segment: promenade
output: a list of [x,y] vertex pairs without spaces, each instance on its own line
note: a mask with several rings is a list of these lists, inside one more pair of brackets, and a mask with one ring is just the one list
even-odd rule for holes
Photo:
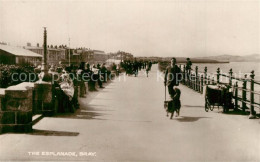
[[[157,65],[153,65],[152,69],[147,78],[142,71],[138,77],[130,76],[121,76],[108,84],[97,92],[89,93],[86,98],[80,98],[80,102],[81,108],[74,114],[64,114],[51,117],[45,117],[33,126],[34,131],[29,134],[4,134],[0,135],[0,160],[72,160],[115,161],[260,161],[260,119],[249,120],[248,116],[225,114],[222,113],[222,108],[219,109],[215,108],[213,112],[205,112],[204,107],[204,96],[182,85],[179,86],[182,92],[181,97],[182,106],[179,118],[175,117],[171,120],[167,117],[163,107],[164,95],[164,86],[162,80],[157,81]],[[57,156],[57,152],[75,152],[75,156]],[[89,153],[86,157],[86,152]]]

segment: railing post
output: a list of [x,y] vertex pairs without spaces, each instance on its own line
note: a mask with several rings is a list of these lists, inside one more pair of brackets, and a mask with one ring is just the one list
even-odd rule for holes
[[186,76],[187,78],[186,73],[186,68],[184,64],[183,68],[184,80],[184,84],[185,86],[187,82],[186,81]]
[[188,73],[190,83],[189,84],[189,88],[193,89],[192,88],[193,81],[192,83],[193,79],[193,75]]
[[232,73],[233,75],[232,67],[229,72],[229,85],[231,88],[232,84]]
[[195,84],[196,82],[196,75],[195,77],[196,74],[191,75],[193,76],[192,80],[193,86],[193,90],[196,90]]
[[215,84],[215,81],[213,76],[212,79],[212,84]]
[[238,108],[238,83],[236,80],[235,87],[235,110],[239,109]]
[[254,78],[255,76],[254,71],[252,71],[250,76],[251,78],[250,83],[251,81],[250,92],[250,105],[251,103],[250,108],[250,112],[249,119],[254,119],[255,117],[254,102]]
[[217,84],[219,84],[220,74],[220,68],[217,68]]
[[[183,72],[181,67],[182,67],[180,63],[179,66],[181,75]],[[183,82],[183,80],[179,81],[182,82]],[[182,77],[182,79],[183,79],[183,78]]]
[[246,93],[247,85],[247,79],[246,81],[247,75],[245,75],[245,79],[243,81],[242,96],[242,109],[243,113],[245,113],[246,105],[247,96],[246,95],[247,91]]
[[189,77],[190,83],[190,88],[193,89],[193,74],[191,74],[189,75],[190,79]]
[[203,83],[204,85],[203,77],[205,76],[201,75],[201,82],[200,80],[201,86],[201,93],[203,93]]
[[195,90],[198,91],[198,66],[196,66],[195,69]]
[[200,80],[200,76],[197,76],[197,81],[198,79],[197,86],[197,91],[200,92],[201,92],[201,89],[200,84],[201,84]]
[[193,90],[193,74],[190,73],[190,86]]
[[[180,71],[181,75],[183,72],[181,64],[179,64]],[[183,81],[184,80],[179,81],[182,83]],[[182,79],[183,79],[183,78],[182,77]]]
[[205,67],[204,70],[204,72],[205,84],[207,84],[207,67]]
[[193,87],[193,90],[196,90],[196,84],[195,86],[196,80],[196,74],[191,75],[193,76],[192,79],[193,86],[192,84]]

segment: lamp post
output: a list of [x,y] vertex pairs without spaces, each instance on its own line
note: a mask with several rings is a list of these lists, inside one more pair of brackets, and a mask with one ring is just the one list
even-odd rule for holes
[[52,77],[51,76],[48,72],[47,61],[47,31],[45,26],[44,28],[44,41],[43,43],[44,51],[43,55],[44,54],[42,62],[41,72],[39,76],[39,77],[41,81],[45,81],[47,82],[51,81]]
[[44,29],[44,37],[43,46],[44,54],[43,52],[44,56],[43,54],[42,66],[41,71],[44,72],[42,71],[46,72],[47,70],[47,31],[45,26]]
[[70,62],[70,37],[69,40],[69,48],[68,46],[69,50],[69,67],[71,63]]

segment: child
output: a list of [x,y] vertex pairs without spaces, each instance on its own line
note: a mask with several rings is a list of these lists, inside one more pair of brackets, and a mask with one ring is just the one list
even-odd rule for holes
[[176,88],[174,88],[174,92],[175,92],[173,97],[172,98],[171,102],[168,103],[168,107],[167,114],[168,117],[168,112],[172,113],[171,114],[171,120],[174,114],[174,111],[176,111],[177,115],[176,113],[176,117],[179,116],[181,106],[180,97],[181,93],[180,89]]

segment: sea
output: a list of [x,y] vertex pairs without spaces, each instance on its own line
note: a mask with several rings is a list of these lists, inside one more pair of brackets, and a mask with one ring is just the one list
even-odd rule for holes
[[[193,63],[192,65],[192,69],[195,70],[195,67],[198,66],[198,71],[199,73],[203,73],[204,72],[204,68],[207,67],[207,72],[216,80],[216,75],[217,68],[220,68],[220,73],[228,75],[231,68],[233,72],[233,76],[234,76],[238,78],[244,78],[245,74],[246,74],[248,79],[250,79],[250,75],[253,70],[254,70],[255,77],[255,81],[260,83],[260,62],[231,62],[229,63],[216,63],[218,64],[212,63]],[[254,84],[254,90],[260,93],[260,85],[256,84]],[[222,77],[219,79],[223,81],[221,82],[227,82],[229,81],[228,78],[224,77]],[[257,102],[260,102],[260,95],[255,95],[255,100],[257,100]],[[242,87],[242,82],[239,82],[238,80],[238,86],[241,87]],[[247,88],[250,89],[250,86],[251,85],[247,84]],[[232,83],[234,86],[235,80]],[[241,94],[241,92],[238,93]]]
[[213,63],[204,63],[206,64],[194,63],[192,66],[194,70],[197,65],[198,67],[198,71],[200,72],[204,72],[204,68],[207,67],[207,71],[210,73],[216,73],[218,67],[219,68],[220,68],[221,73],[228,74],[230,69],[232,69],[234,77],[235,76],[240,77],[244,77],[245,74],[247,74],[248,78],[250,74],[254,69],[255,79],[256,81],[260,81],[260,62],[232,62],[228,63],[223,63],[217,64]]

